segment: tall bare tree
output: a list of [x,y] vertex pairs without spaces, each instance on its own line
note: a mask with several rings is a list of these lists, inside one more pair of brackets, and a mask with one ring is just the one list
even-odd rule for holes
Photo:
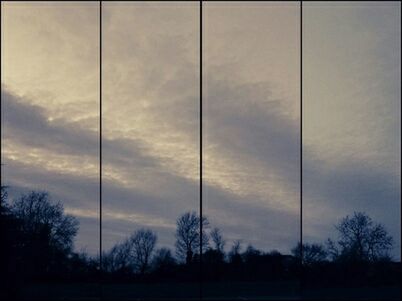
[[203,217],[202,220],[203,229],[201,236],[200,232],[201,219],[196,212],[186,212],[177,219],[176,240],[176,250],[177,256],[181,259],[185,259],[186,264],[190,264],[193,260],[195,254],[199,254],[200,243],[200,239],[202,234],[202,245],[203,251],[207,249],[209,242],[208,236],[204,230],[209,224],[207,218]]
[[143,274],[147,272],[149,268],[152,254],[155,247],[157,241],[157,237],[155,233],[148,229],[143,228],[138,230],[129,238],[129,242],[135,270],[140,273]]

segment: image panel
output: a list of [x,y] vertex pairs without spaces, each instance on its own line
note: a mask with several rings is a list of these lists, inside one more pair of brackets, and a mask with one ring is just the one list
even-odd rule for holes
[[306,298],[381,299],[400,299],[401,209],[401,90],[400,86],[401,74],[401,12],[400,2],[308,2],[303,5],[303,228],[304,294]]
[[103,2],[102,18],[103,80],[102,106],[103,134],[102,147],[103,203],[102,226],[104,297],[110,299],[157,299],[161,298],[180,299],[197,298],[199,294],[199,142],[199,2],[115,2]]
[[203,214],[207,220],[203,258],[203,294],[204,298],[285,299],[297,298],[299,293],[299,273],[300,257],[297,248],[300,235],[300,6],[298,2],[211,2],[205,1],[203,15],[203,165],[204,169],[203,192]]
[[1,6],[1,165],[1,205],[0,209],[1,237],[1,281],[0,297],[6,299],[43,299],[94,298],[98,296],[99,214],[99,5],[95,2],[14,2],[2,1]]

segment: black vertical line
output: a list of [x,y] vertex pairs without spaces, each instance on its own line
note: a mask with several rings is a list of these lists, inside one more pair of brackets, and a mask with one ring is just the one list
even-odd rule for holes
[[99,268],[100,274],[99,272],[100,278],[100,298],[102,298],[102,280],[103,274],[102,241],[102,1],[99,1],[99,94],[99,115],[100,113],[99,122]]
[[301,296],[303,293],[303,1],[301,0],[300,3],[300,288]]
[[199,80],[200,80],[199,87],[200,99],[199,103],[200,117],[200,135],[199,139],[200,149],[199,148],[200,154],[200,199],[199,203],[200,219],[200,264],[199,266],[200,270],[199,290],[200,288],[199,295],[200,299],[202,299],[202,279],[203,281],[202,269],[203,237],[202,238],[203,228],[203,184],[202,177],[203,179],[202,150],[202,136],[203,132],[202,121],[203,110],[202,103],[202,81],[203,73],[202,69],[203,59],[202,61],[203,56],[202,41],[203,21],[202,10],[202,0],[200,0],[199,3],[200,33],[200,52]]

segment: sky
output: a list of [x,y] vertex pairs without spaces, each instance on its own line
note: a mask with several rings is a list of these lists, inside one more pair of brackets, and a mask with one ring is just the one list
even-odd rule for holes
[[[300,115],[300,8],[298,2],[204,2],[203,57],[203,212],[209,219],[211,227],[219,227],[227,241],[227,249],[236,239],[267,251],[275,249],[287,253],[297,243],[300,233],[300,119],[303,123],[303,239],[310,242],[324,242],[327,237],[336,237],[334,226],[340,218],[355,211],[365,211],[376,221],[383,223],[395,240],[393,256],[400,259],[400,98],[400,2],[340,3],[306,2],[303,9],[303,116]],[[158,234],[158,245],[173,248],[176,218],[186,211],[199,211],[199,146],[199,76],[200,37],[198,2],[104,2],[102,15],[102,235],[103,246],[106,250],[140,227],[150,228]],[[97,2],[28,3],[4,1],[2,5],[2,73],[1,92],[2,184],[9,185],[11,199],[32,189],[48,190],[53,199],[62,201],[66,212],[74,215],[80,220],[80,229],[75,242],[76,249],[96,254],[99,246],[99,11]]]

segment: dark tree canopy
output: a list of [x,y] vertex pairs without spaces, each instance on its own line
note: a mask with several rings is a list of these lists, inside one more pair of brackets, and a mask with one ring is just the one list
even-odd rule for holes
[[161,272],[165,272],[169,270],[176,265],[176,262],[170,250],[166,248],[161,248],[157,250],[156,249],[152,264],[154,270]]
[[40,236],[47,239],[50,247],[66,253],[71,252],[73,248],[73,240],[78,230],[78,220],[74,217],[64,213],[64,209],[61,202],[53,203],[47,192],[37,192],[33,191],[26,195],[23,195],[14,202],[11,207],[11,210],[16,217],[22,222],[22,230],[27,236],[34,237]]
[[327,252],[324,246],[320,244],[313,243],[311,244],[307,243],[303,243],[303,248],[302,246],[300,242],[299,241],[298,245],[291,250],[292,255],[300,260],[301,256],[302,258],[302,263],[306,265],[310,265],[321,262],[325,261],[327,257]]
[[387,232],[383,225],[378,223],[374,223],[370,217],[366,214],[361,212],[355,212],[352,217],[347,216],[340,221],[336,226],[338,233],[338,239],[337,244],[331,240],[328,240],[329,250],[334,260],[359,261],[375,261],[389,259],[389,251],[392,249],[393,239]]
[[[202,220],[195,212],[187,212],[177,218],[176,239],[177,258],[173,257],[172,252],[166,248],[156,248],[157,236],[151,229],[140,228],[124,240],[116,244],[108,251],[102,253],[102,273],[104,280],[114,282],[123,281],[147,283],[154,281],[184,282],[195,281],[199,278],[200,248],[201,235],[203,242],[203,254],[202,258],[203,276],[210,281],[239,281],[243,282],[256,281],[299,281],[301,253],[303,254],[304,280],[312,282],[320,281],[326,285],[330,282],[363,284],[372,283],[386,284],[394,283],[399,269],[395,262],[383,260],[392,246],[392,239],[381,224],[374,223],[365,213],[355,213],[352,217],[346,216],[336,227],[340,238],[335,242],[329,240],[329,248],[325,249],[323,245],[315,243],[300,243],[291,250],[292,255],[282,254],[277,251],[266,252],[249,245],[243,248],[241,240],[234,240],[228,253],[224,251],[225,241],[219,228],[209,228],[209,223],[205,216]],[[0,273],[0,285],[6,287],[14,284],[17,289],[19,279],[39,281],[47,280],[56,281],[93,281],[99,274],[100,255],[90,256],[84,252],[77,253],[73,252],[73,241],[78,229],[78,223],[74,217],[65,214],[61,203],[53,203],[46,192],[32,192],[8,203],[6,190],[2,188],[3,211],[0,212],[0,265],[2,269]],[[202,235],[199,228],[201,221],[203,226]],[[378,271],[378,278],[372,277]]]

